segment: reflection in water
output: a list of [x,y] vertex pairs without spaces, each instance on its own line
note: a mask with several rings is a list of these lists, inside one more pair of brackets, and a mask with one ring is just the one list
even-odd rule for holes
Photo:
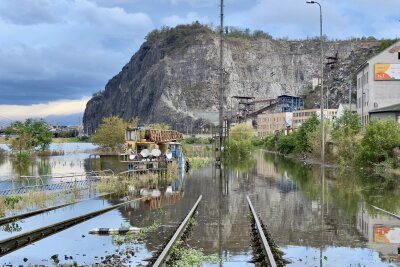
[[[145,201],[120,208],[103,216],[111,216],[106,220],[100,218],[87,221],[88,227],[78,226],[68,234],[76,234],[80,244],[73,238],[67,241],[81,251],[94,250],[96,256],[107,255],[104,247],[87,245],[90,240],[96,245],[101,238],[103,246],[107,247],[112,238],[99,237],[79,238],[87,228],[104,227],[117,227],[122,224],[139,227],[151,225],[158,221],[163,227],[159,232],[146,238],[143,243],[136,244],[135,250],[142,251],[145,258],[170,236],[174,229],[190,209],[201,193],[204,197],[198,208],[197,225],[193,230],[189,245],[193,247],[203,249],[206,254],[219,254],[222,260],[216,266],[251,266],[252,252],[250,248],[250,222],[248,216],[249,211],[245,197],[249,195],[257,212],[268,228],[272,236],[285,253],[285,258],[292,260],[291,266],[391,266],[387,259],[396,260],[400,225],[398,221],[372,208],[369,204],[375,205],[395,213],[400,210],[399,187],[396,180],[389,181],[379,177],[370,177],[355,171],[341,173],[335,169],[306,165],[276,156],[259,152],[251,163],[246,163],[246,168],[225,165],[219,170],[211,166],[207,166],[173,182],[167,181],[148,188],[146,194],[154,197]],[[78,263],[87,263],[96,262],[93,253],[90,259],[77,256]],[[140,194],[140,188],[130,188],[132,194]],[[58,251],[65,251],[62,242],[57,242]],[[39,242],[33,248],[45,249]],[[113,203],[119,200],[109,200]],[[21,253],[19,259],[23,258]]]
[[[354,172],[350,174],[340,173],[333,169],[307,165],[260,152],[255,158],[256,164],[244,172],[232,165],[224,168],[220,172],[209,167],[203,169],[188,178],[184,201],[192,203],[199,194],[203,194],[204,202],[199,206],[198,226],[194,229],[191,244],[192,246],[199,247],[209,254],[218,253],[223,259],[223,266],[229,262],[243,262],[251,260],[248,213],[245,197],[249,195],[263,221],[268,227],[277,244],[285,251],[286,257],[292,261],[292,266],[347,266],[360,264],[364,266],[388,266],[390,265],[378,256],[380,251],[369,245],[363,234],[358,230],[356,217],[359,212],[359,206],[363,199],[369,199],[374,202],[385,203],[391,200],[381,200],[387,196],[394,200],[399,187],[383,188],[374,180],[378,178],[366,178],[361,174]],[[210,172],[214,174],[211,180],[206,178]],[[371,195],[379,196],[376,201]],[[392,210],[400,207],[392,205]]]
[[371,206],[364,202],[360,202],[359,205],[359,209],[356,220],[357,222],[357,229],[360,231],[367,241],[367,246],[379,252],[384,258],[389,259],[394,259],[398,258],[398,249],[400,242],[400,220],[394,217],[380,212],[372,214],[369,211]]
[[0,227],[1,231],[3,231],[9,233],[19,232],[23,229],[22,228],[17,222],[13,222],[9,223]]
[[73,173],[81,173],[93,170],[98,170],[96,163],[93,169],[88,160],[90,153],[96,147],[89,143],[66,143],[64,144],[51,144],[51,149],[60,150],[64,151],[66,155],[46,157],[35,157],[31,162],[20,167],[18,162],[12,162],[12,157],[0,157],[0,181],[18,177],[21,175],[33,176],[54,174]]

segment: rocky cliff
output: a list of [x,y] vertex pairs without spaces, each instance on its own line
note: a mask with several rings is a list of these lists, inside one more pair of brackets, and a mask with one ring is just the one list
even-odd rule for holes
[[[88,102],[83,119],[86,132],[93,132],[104,117],[115,115],[127,120],[138,115],[141,124],[157,122],[170,123],[175,129],[188,132],[216,119],[218,110],[219,64],[219,36],[205,26],[194,24],[150,33],[146,41],[121,71],[107,83],[105,90],[97,94]],[[312,90],[312,79],[318,77],[319,73],[320,44],[319,40],[288,41],[284,40],[275,40],[265,35],[231,36],[227,34],[223,48],[224,52],[225,88],[224,105],[226,110],[230,110],[232,96],[253,96],[258,99],[273,98],[281,94],[298,95],[306,95],[310,107],[319,105],[317,91]],[[380,41],[326,41],[324,45],[325,57],[338,55],[338,61],[334,68],[326,67],[325,75],[330,107],[336,107],[340,102],[348,103],[348,89],[357,67],[379,50]]]

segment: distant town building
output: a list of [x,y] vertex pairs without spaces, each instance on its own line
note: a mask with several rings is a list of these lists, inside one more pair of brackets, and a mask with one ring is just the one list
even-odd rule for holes
[[282,95],[277,97],[277,107],[276,112],[292,112],[298,110],[304,109],[304,100],[302,97],[296,96],[284,95]]
[[[309,109],[305,110],[299,110],[291,112],[283,112],[260,114],[257,117],[257,132],[258,136],[262,137],[273,134],[282,132],[285,134],[289,133],[290,131],[298,129],[302,124],[314,114],[319,118],[321,113],[319,109]],[[338,109],[324,109],[324,118],[330,120],[335,119],[337,114]]]
[[292,123],[292,112],[281,112],[277,113],[273,113],[259,114],[257,117],[257,132],[258,136],[262,137],[280,132],[284,130],[291,129]]
[[[292,128],[295,129],[299,128],[302,123],[303,123],[308,119],[314,114],[319,118],[321,113],[320,109],[305,109],[307,110],[302,110],[294,111],[293,113]],[[324,118],[330,120],[332,120],[336,118],[337,110],[338,109],[324,109]]]
[[384,118],[387,115],[391,115],[400,116],[400,113],[395,109],[390,112],[390,108],[396,108],[398,103],[400,105],[400,40],[377,55],[371,58],[361,65],[357,74],[357,112],[360,116],[363,125],[367,124],[372,113],[372,117]]

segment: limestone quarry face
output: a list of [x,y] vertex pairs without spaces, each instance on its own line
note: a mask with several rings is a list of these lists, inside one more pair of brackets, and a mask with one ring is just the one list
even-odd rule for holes
[[[178,37],[172,38],[167,34],[145,42],[119,73],[108,82],[103,92],[96,95],[88,102],[84,116],[85,131],[91,133],[98,127],[103,117],[118,116],[126,120],[138,115],[141,124],[157,122],[169,123],[175,129],[186,132],[212,122],[216,123],[218,116],[219,62],[219,36],[212,31],[206,29],[187,34],[182,38]],[[295,95],[305,95],[312,106],[318,107],[319,92],[312,90],[312,80],[319,77],[320,67],[320,40],[289,41],[266,38],[243,38],[225,37],[223,49],[224,59],[223,63],[224,73],[224,108],[229,115],[232,103],[236,108],[231,96],[252,96],[258,99],[274,98],[282,94]],[[325,57],[338,55],[338,61],[332,70],[328,65],[324,69],[325,87],[330,107],[335,108],[341,103],[348,103],[349,87],[358,66],[378,51],[380,41],[326,41],[323,47]]]

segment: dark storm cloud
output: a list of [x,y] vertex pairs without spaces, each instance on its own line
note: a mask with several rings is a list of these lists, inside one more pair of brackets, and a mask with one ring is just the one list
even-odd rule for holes
[[[219,1],[213,0],[0,0],[0,104],[29,104],[64,99],[80,99],[104,88],[107,81],[120,71],[123,66],[137,50],[148,32],[163,25],[174,26],[181,23],[190,23],[195,20],[208,24],[219,25]],[[319,35],[319,11],[317,5],[309,5],[302,0],[225,0],[226,25],[253,29],[260,29],[270,33],[275,37],[303,38]],[[319,0],[323,7],[324,23],[324,33],[330,38],[343,38],[367,36],[375,36],[379,38],[394,38],[400,35],[398,11],[400,7],[400,0],[389,0],[378,2],[374,0]]]
[[[123,9],[118,7],[100,7],[95,4],[85,0],[78,0],[74,1],[66,0],[53,1],[47,0],[23,1],[1,1],[0,8],[0,59],[0,104],[28,104],[51,101],[61,99],[79,99],[104,88],[107,81],[120,71],[123,65],[128,62],[130,58],[142,41],[147,32],[153,29],[153,23],[147,14],[140,12],[127,12]],[[27,4],[23,9],[16,6],[22,2]],[[5,8],[13,10],[5,13]]]

